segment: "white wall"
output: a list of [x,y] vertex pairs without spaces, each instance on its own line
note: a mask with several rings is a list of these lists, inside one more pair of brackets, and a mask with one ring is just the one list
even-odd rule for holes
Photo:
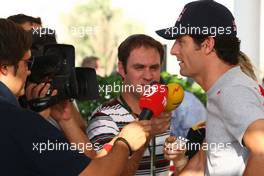
[[261,20],[261,14],[260,16],[261,8],[261,4],[260,0],[234,0],[234,14],[236,18],[236,21],[238,29],[238,36],[241,40],[241,51],[245,52],[250,58],[252,61],[256,69],[255,70],[258,77],[260,77],[261,71],[261,70],[263,66],[260,55],[260,42],[261,44],[260,35],[261,27],[260,23],[263,18]]

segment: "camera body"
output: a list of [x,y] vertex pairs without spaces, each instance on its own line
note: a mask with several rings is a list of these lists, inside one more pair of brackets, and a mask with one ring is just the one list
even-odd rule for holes
[[31,74],[28,78],[29,82],[37,83],[38,84],[43,82],[47,83],[48,81],[51,85],[51,89],[58,89],[58,96],[68,98],[76,98],[78,93],[78,88],[76,75],[75,70],[75,58],[74,47],[70,45],[60,44],[50,44],[44,46],[42,56],[34,57],[33,64],[31,70]]
[[[27,102],[31,109],[38,112],[43,110],[64,100],[71,99],[86,100],[90,100],[98,98],[99,94],[98,87],[95,70],[91,68],[85,68],[75,67],[75,50],[74,46],[66,44],[58,44],[54,42],[47,42],[50,41],[55,41],[49,39],[54,36],[44,36],[46,40],[40,39],[33,35],[33,44],[32,46],[33,50],[31,59],[33,63],[30,69],[32,74],[28,77],[27,82],[36,83],[50,83],[51,87],[49,92],[46,97],[42,98],[33,99],[28,101]],[[50,95],[53,89],[57,89],[57,96],[52,96]]]

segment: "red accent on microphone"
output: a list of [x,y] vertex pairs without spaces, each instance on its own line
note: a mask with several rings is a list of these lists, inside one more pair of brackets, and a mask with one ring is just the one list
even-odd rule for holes
[[154,114],[152,115],[157,116],[161,114],[162,111],[163,113],[165,106],[166,108],[167,100],[167,96],[168,94],[167,87],[166,85],[156,84],[152,84],[154,85],[149,85],[149,86],[144,92],[139,101],[139,105],[142,110],[145,109],[149,110]]

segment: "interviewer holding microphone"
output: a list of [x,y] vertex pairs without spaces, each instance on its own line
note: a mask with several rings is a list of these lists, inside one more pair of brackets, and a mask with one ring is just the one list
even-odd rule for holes
[[[126,124],[139,120],[139,115],[141,111],[139,104],[139,100],[143,93],[143,89],[148,86],[153,81],[160,82],[160,71],[164,53],[161,43],[148,36],[141,34],[137,34],[130,36],[121,43],[118,49],[118,60],[119,58],[118,66],[119,72],[123,79],[123,88],[121,95],[117,98],[103,104],[94,112],[89,123],[88,129],[86,131],[92,143],[99,143],[103,145],[111,141],[120,131]],[[156,175],[164,175],[168,173],[169,169],[169,161],[165,160],[163,153],[163,145],[165,138],[169,136],[168,130],[170,125],[171,113],[161,113],[158,118],[151,118],[151,120],[142,120],[138,122],[150,133],[150,135],[147,140],[149,141],[153,136],[156,136]],[[150,175],[150,157],[151,147],[147,144],[143,147],[141,147],[138,151],[134,152],[121,173],[126,176],[131,175]]]

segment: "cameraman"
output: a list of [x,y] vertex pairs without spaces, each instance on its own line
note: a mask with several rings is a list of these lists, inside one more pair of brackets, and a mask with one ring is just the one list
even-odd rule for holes
[[4,19],[0,19],[0,110],[2,121],[0,127],[0,136],[3,144],[0,146],[1,164],[1,175],[9,175],[13,176],[22,175],[61,175],[65,176],[82,175],[98,175],[119,175],[125,165],[130,153],[139,149],[145,143],[147,134],[139,123],[132,123],[123,128],[119,135],[122,138],[117,139],[110,154],[99,159],[91,160],[87,157],[76,150],[45,150],[41,153],[38,148],[47,142],[57,144],[68,143],[60,132],[40,116],[33,112],[19,107],[17,97],[23,94],[24,87],[26,79],[30,72],[27,65],[31,54],[30,52],[31,40],[30,34],[25,31],[20,27],[11,21]]
[[[83,119],[77,109],[77,106],[72,103],[66,103],[67,106],[57,106],[48,108],[41,112],[39,114],[47,120],[52,124],[59,129],[62,129],[67,138],[71,142],[76,143],[80,142],[80,136],[85,136],[84,133],[87,126],[86,122]],[[39,17],[37,18],[30,16],[22,14],[16,14],[18,15],[9,16],[8,19],[20,25],[23,29],[29,31],[34,29],[33,33],[38,33],[37,28],[41,28],[42,26],[41,18]],[[31,99],[41,98],[45,97],[50,88],[50,83],[43,83],[39,84],[31,83],[27,83],[26,87],[26,91],[25,93],[27,100],[33,100]],[[68,116],[71,116],[71,119],[67,118],[67,121],[63,121],[63,118],[59,119],[54,118],[52,114],[56,112],[58,107],[66,109],[70,109]],[[40,42],[36,41],[39,45],[43,45],[47,43],[57,43],[56,40],[55,35],[51,35],[50,37]],[[95,153],[93,150],[89,150],[84,153],[91,158],[95,157]],[[58,93],[54,89],[51,95],[54,96]],[[87,137],[83,137],[81,141],[83,142],[87,141]],[[65,128],[64,125],[68,127],[70,126],[72,127],[71,129]],[[73,127],[77,133],[70,133],[73,131]],[[74,126],[77,124],[78,128]],[[35,49],[35,43],[33,48]],[[59,122],[65,122],[63,123],[57,123]],[[74,137],[73,134],[77,134]],[[69,131],[64,130],[70,130]]]

